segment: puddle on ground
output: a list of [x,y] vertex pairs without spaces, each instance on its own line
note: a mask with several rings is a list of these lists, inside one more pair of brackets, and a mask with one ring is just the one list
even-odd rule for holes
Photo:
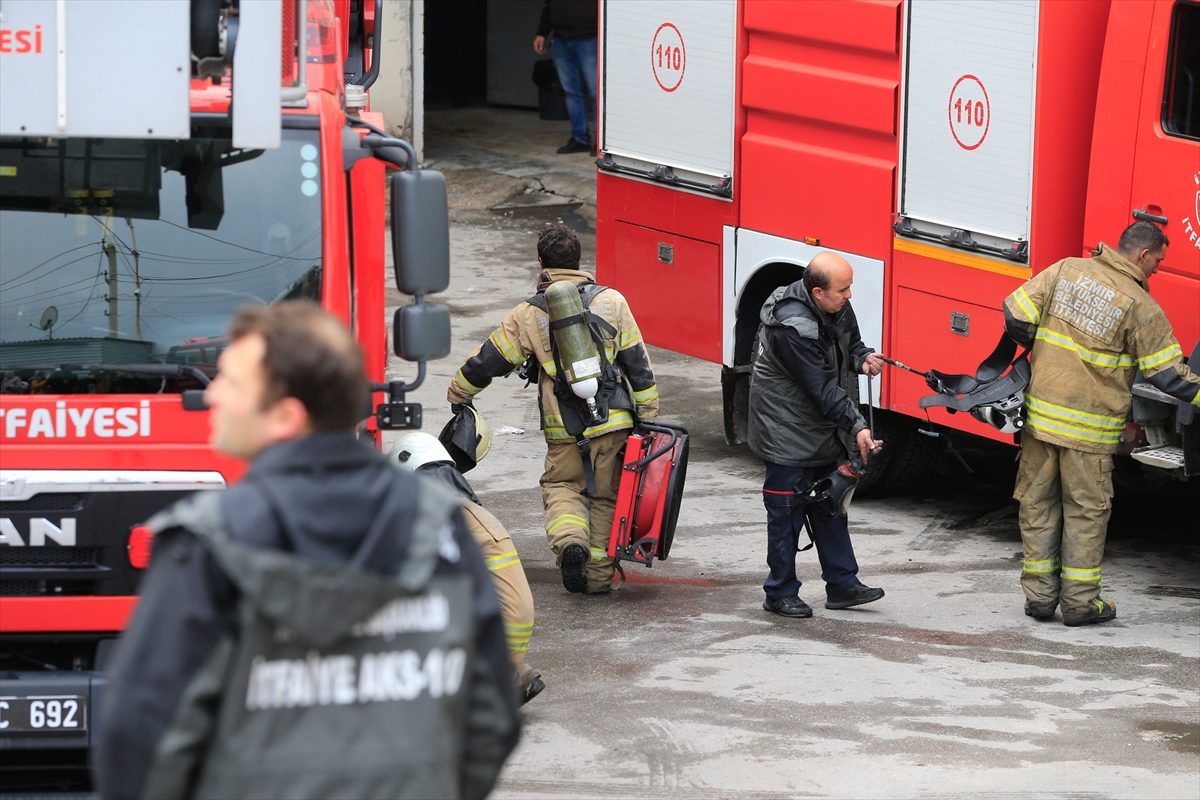
[[575,202],[566,204],[520,206],[492,209],[497,215],[506,218],[533,221],[547,224],[552,223],[561,223],[577,233],[596,233],[587,220],[575,211],[583,204]]
[[1183,753],[1195,753],[1200,752],[1200,725],[1193,724],[1159,721],[1142,723],[1138,736],[1144,741],[1154,743],[1164,743],[1172,749]]

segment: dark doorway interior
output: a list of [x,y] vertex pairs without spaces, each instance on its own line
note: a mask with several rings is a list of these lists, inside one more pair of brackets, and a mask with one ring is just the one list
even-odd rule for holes
[[425,4],[424,33],[424,100],[427,108],[446,108],[487,103],[487,0],[436,0]]

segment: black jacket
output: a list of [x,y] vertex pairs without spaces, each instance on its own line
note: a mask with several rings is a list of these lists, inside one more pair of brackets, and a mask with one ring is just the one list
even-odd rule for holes
[[[188,531],[175,528],[156,539],[151,565],[142,583],[140,604],[117,648],[99,716],[93,767],[98,788],[104,798],[134,798],[140,795],[153,754],[187,688],[230,625],[237,602],[236,588],[216,565],[208,549]],[[347,434],[319,434],[271,447],[258,456],[244,480],[223,494],[221,505],[233,541],[292,552],[323,565],[339,566],[351,563],[367,571],[394,575],[407,547],[407,529],[421,485],[418,478],[392,468],[378,452]],[[501,746],[505,758],[517,741],[516,704],[499,606],[490,576],[459,514],[454,530],[462,557],[457,563],[439,562],[438,573],[471,573],[475,583],[476,649],[488,662],[492,679],[501,689],[513,725]],[[386,501],[409,511],[399,514],[394,536],[367,535]],[[274,511],[255,483],[265,482],[279,503]]]
[[538,36],[548,36],[553,32],[557,36],[565,39],[596,38],[598,33],[598,8],[595,0],[545,0],[537,32]]
[[858,379],[864,358],[873,350],[862,343],[854,311],[848,302],[838,314],[829,315],[817,308],[799,280],[791,285],[777,289],[765,303],[760,314],[761,327],[755,348],[755,360],[751,377],[748,438],[751,450],[766,461],[787,466],[822,466],[846,460],[859,461],[853,437],[867,426],[858,409]]

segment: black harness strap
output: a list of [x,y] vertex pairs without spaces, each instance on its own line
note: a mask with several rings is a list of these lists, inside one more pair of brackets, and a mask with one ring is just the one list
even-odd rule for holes
[[585,480],[587,494],[594,495],[597,491],[595,480],[593,463],[591,456],[591,448],[590,441],[581,433],[575,434],[576,444],[578,450],[581,457]]

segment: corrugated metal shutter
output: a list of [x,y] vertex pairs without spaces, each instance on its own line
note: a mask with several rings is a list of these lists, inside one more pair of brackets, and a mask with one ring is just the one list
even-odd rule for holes
[[736,32],[736,0],[708,0],[686,3],[675,0],[608,0],[603,5],[601,79],[601,150],[617,164],[649,171],[659,165],[672,168],[679,176],[705,186],[733,175]]
[[911,0],[909,6],[903,180],[901,214],[918,228],[924,222],[1012,241],[1029,241],[1038,11],[1038,0]]

